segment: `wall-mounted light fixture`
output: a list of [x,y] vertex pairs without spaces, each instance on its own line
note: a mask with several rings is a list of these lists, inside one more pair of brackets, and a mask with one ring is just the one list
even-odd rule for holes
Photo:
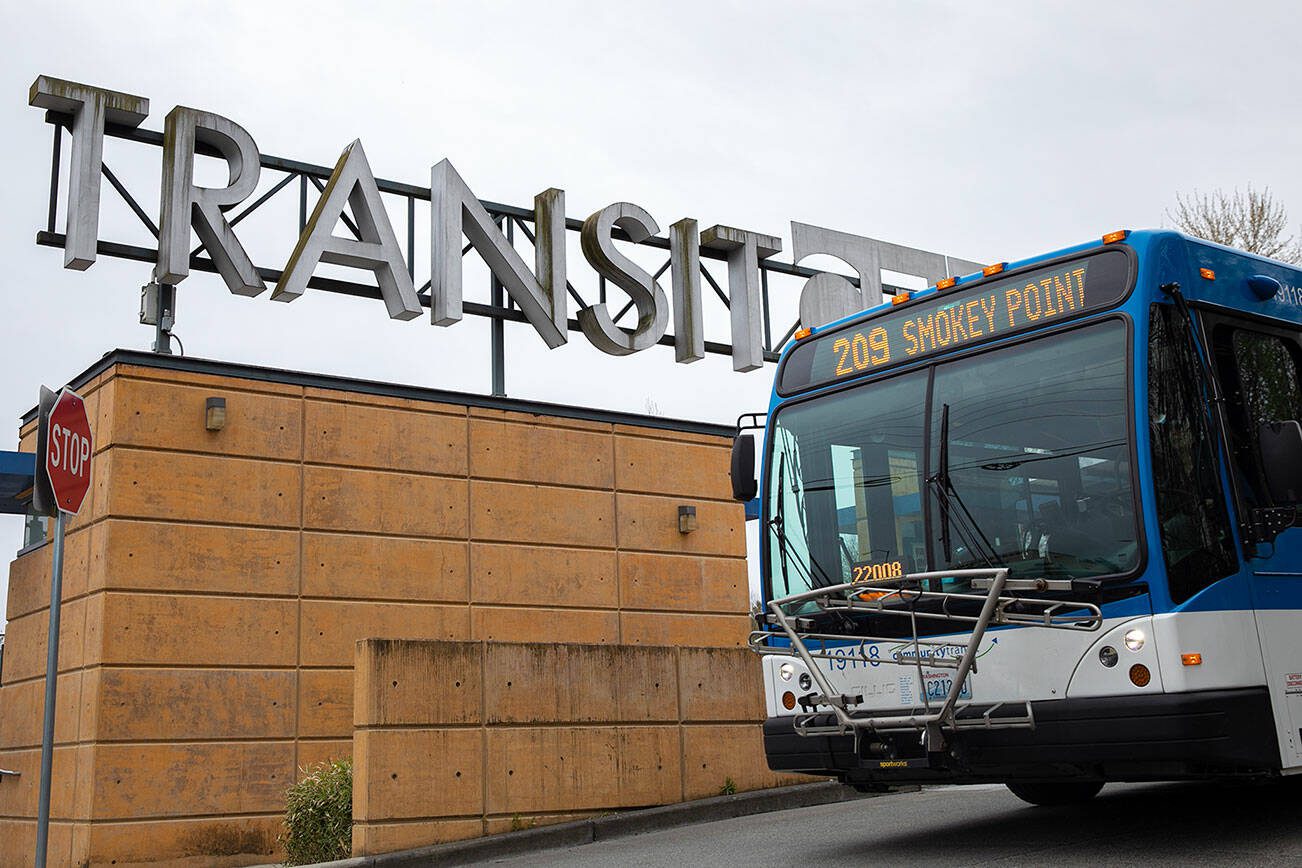
[[224,397],[208,397],[205,403],[205,428],[209,431],[218,431],[223,429],[226,421],[226,402]]
[[698,525],[696,506],[679,505],[678,510],[678,528],[680,532],[685,534],[697,530]]

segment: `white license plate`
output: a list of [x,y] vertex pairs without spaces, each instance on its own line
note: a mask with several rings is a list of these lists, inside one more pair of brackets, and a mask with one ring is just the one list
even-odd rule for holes
[[[943,702],[948,696],[953,686],[955,673],[951,671],[943,671],[939,672],[923,672],[924,691],[929,702]],[[972,700],[972,677],[969,673],[959,694],[959,700]]]

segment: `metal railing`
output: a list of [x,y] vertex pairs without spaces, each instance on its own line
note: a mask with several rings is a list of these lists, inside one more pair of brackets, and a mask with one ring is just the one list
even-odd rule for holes
[[[828,712],[818,711],[796,716],[795,729],[801,735],[840,735],[920,729],[929,752],[944,749],[946,730],[1035,728],[1029,699],[999,702],[982,709],[958,703],[969,675],[977,670],[977,649],[991,624],[1092,632],[1100,629],[1103,617],[1097,604],[1004,594],[1010,576],[1006,567],[915,573],[877,584],[848,583],[810,590],[770,601],[766,621],[782,631],[760,630],[750,633],[749,644],[755,653],[799,658],[806,666],[820,693],[807,697],[804,704],[829,708],[833,722],[824,724]],[[863,697],[837,692],[817,660],[845,661],[847,655],[864,662],[915,667],[921,686],[922,707],[899,714],[856,713],[854,707],[863,703]],[[815,630],[815,618],[808,613],[788,613],[788,609],[813,602],[819,613],[868,613],[908,619],[911,635],[912,656],[870,657],[868,648],[881,642],[900,643],[900,638]],[[955,642],[922,639],[919,629],[919,620],[942,620],[971,631],[965,646]],[[937,706],[928,698],[923,670],[925,655],[927,667],[954,670],[952,682],[944,699]],[[968,579],[989,585],[985,593],[948,592],[928,589],[947,579]],[[772,645],[772,641],[784,637],[789,645]],[[827,642],[838,642],[835,653],[828,649]],[[977,615],[969,612],[979,605]]]

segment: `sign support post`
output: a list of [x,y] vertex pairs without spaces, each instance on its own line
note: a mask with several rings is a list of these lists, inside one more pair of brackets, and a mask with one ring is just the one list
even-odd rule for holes
[[52,754],[53,750],[60,622],[65,520],[65,513],[60,509],[55,519],[52,559],[52,576],[48,639],[42,746],[40,766],[40,782],[35,862],[37,868],[44,868],[46,862],[52,779]]
[[78,512],[89,489],[93,441],[84,400],[66,387],[57,394],[43,387],[40,395],[37,446],[38,465],[35,475],[33,493],[33,510],[55,518],[52,547],[51,594],[48,624],[47,657],[35,857],[36,868],[46,868],[52,782],[52,760],[54,740],[65,530],[67,516]]

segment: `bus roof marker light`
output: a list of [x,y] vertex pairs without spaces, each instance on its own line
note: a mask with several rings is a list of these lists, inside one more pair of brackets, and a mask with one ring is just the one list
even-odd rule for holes
[[799,328],[794,334],[795,340],[799,341],[809,337],[812,333],[812,329],[808,326]]
[[1199,271],[1200,276],[1205,279],[1215,281],[1215,271],[1209,268],[1200,268]]
[[1248,287],[1258,299],[1263,301],[1268,300],[1276,296],[1282,288],[1280,281],[1267,275],[1257,274],[1247,278]]
[[1124,229],[1107,233],[1102,236],[1102,240],[1104,244],[1110,244],[1119,242],[1124,240],[1128,237],[1129,231]]
[[951,276],[938,280],[935,286],[936,290],[944,290],[949,289],[955,286],[957,282],[957,278]]
[[1202,664],[1202,657],[1201,653],[1195,652],[1193,653],[1185,653],[1181,655],[1181,663],[1185,666],[1198,666]]
[[1001,262],[986,266],[982,270],[983,276],[988,277],[1002,272],[1007,264],[1006,262]]
[[892,305],[894,306],[905,303],[911,298],[911,294],[907,291],[902,290],[895,293],[892,297]]

